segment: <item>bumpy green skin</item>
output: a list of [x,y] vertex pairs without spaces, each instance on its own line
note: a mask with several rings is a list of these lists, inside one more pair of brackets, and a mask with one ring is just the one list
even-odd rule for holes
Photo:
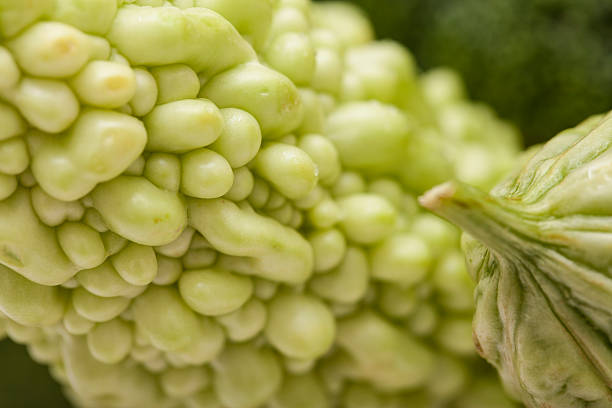
[[[410,53],[396,43],[374,41],[369,21],[357,10],[344,5],[322,6],[303,0],[75,0],[0,2],[0,332],[26,345],[35,361],[46,364],[75,406],[90,408],[160,408],[355,407],[363,398],[378,407],[439,406],[461,408],[478,399],[475,384],[492,373],[476,356],[469,328],[472,286],[462,263],[457,261],[460,235],[450,225],[417,209],[415,194],[457,173],[466,181],[489,186],[516,151],[515,133],[486,109],[466,102],[456,76],[443,70],[418,77]],[[502,406],[512,406],[492,377],[487,388]]]
[[612,115],[591,117],[576,127],[563,132],[532,154],[527,163],[510,178],[493,189],[489,195],[461,184],[446,184],[434,189],[423,197],[422,204],[466,229],[463,244],[471,274],[478,283],[476,291],[477,306],[474,323],[475,341],[480,354],[496,366],[508,386],[530,407],[564,407],[575,406],[606,407],[612,405],[612,333],[609,322],[612,317],[611,243],[612,239],[612,184],[610,180],[612,165]]
[[612,104],[612,79],[602,67],[612,64],[612,58],[608,44],[609,28],[608,17],[612,11],[612,3],[598,0],[569,1],[565,0],[495,0],[445,0],[434,2],[415,0],[386,0],[383,8],[378,0],[349,0],[369,13],[380,38],[391,38],[401,42],[411,50],[425,69],[446,66],[459,72],[465,80],[471,96],[490,105],[500,114],[520,127],[528,145],[545,142],[558,132],[573,125],[588,115],[608,110]]

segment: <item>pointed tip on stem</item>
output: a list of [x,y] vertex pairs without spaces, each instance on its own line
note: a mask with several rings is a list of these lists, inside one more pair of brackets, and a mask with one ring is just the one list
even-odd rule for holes
[[450,181],[433,188],[419,198],[419,202],[422,206],[459,227],[496,252],[509,253],[515,253],[523,244],[525,237],[538,237],[538,231],[525,223],[520,214],[509,210],[496,198],[476,188],[458,181]]
[[428,191],[424,194],[418,198],[419,203],[424,207],[434,212],[438,209],[443,201],[454,196],[457,190],[456,183],[449,181],[433,188]]

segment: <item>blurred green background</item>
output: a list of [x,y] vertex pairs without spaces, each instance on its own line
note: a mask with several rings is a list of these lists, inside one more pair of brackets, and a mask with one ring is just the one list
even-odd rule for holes
[[391,38],[404,42],[413,53],[422,70],[443,65],[457,69],[465,79],[471,98],[489,103],[501,116],[514,122],[521,128],[528,145],[545,141],[561,130],[574,125],[591,114],[602,112],[612,108],[612,1],[606,0],[350,0],[364,8],[373,20],[379,38]]
[[[423,69],[439,66],[449,66],[459,71],[465,80],[472,98],[489,103],[504,117],[516,123],[524,133],[527,144],[542,142],[561,130],[575,124],[589,115],[612,108],[612,1],[605,0],[351,0],[364,8],[373,20],[379,37],[396,39],[407,45]],[[69,406],[45,368],[31,361],[24,348],[5,340],[0,342],[0,407],[15,408],[60,408]]]
[[3,339],[0,343],[0,407],[5,408],[69,408],[70,406],[63,396],[60,388],[49,375],[46,367],[35,363],[31,360],[24,347]]

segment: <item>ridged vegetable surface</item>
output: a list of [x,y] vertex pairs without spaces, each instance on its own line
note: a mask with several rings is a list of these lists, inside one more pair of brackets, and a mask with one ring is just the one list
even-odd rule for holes
[[476,294],[477,304],[474,325],[474,338],[480,354],[496,366],[509,388],[519,395],[528,407],[612,407],[612,333],[610,323],[612,316],[612,250],[612,115],[591,117],[574,128],[564,131],[532,154],[526,164],[488,194],[460,183],[450,183],[437,187],[422,198],[422,203],[466,230],[463,243],[471,274],[478,283]]

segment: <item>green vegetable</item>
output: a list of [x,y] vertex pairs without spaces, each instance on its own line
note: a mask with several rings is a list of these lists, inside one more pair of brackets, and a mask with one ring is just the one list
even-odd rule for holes
[[492,106],[501,116],[513,121],[522,130],[527,145],[542,143],[558,132],[573,125],[588,115],[608,110],[612,104],[612,79],[606,69],[612,62],[608,38],[610,32],[609,17],[612,11],[612,3],[598,0],[573,1],[569,0],[490,0],[484,3],[479,0],[445,0],[434,2],[415,0],[386,0],[383,8],[378,0],[350,0],[350,2],[363,8],[373,21],[378,37],[395,39],[410,49],[423,67],[429,69],[441,66],[447,66],[459,72],[464,79],[471,96]]
[[612,307],[612,283],[609,278],[612,262],[610,250],[610,202],[612,195],[610,176],[612,165],[612,115],[591,117],[576,127],[561,133],[531,155],[526,164],[488,194],[459,183],[443,184],[422,197],[422,204],[463,227],[469,235],[465,235],[463,244],[472,276],[478,283],[476,291],[477,305],[474,323],[474,337],[479,353],[497,367],[508,387],[530,407],[551,406],[609,406],[612,401],[612,355],[610,322]]
[[[493,373],[478,363],[470,338],[471,285],[463,264],[457,262],[458,234],[450,225],[417,209],[415,194],[453,175],[488,187],[513,162],[517,150],[516,133],[488,110],[464,100],[457,77],[445,70],[419,76],[410,53],[396,43],[374,40],[369,22],[359,11],[347,5],[317,5],[305,0],[73,0],[0,2],[0,327],[13,340],[27,345],[33,359],[47,365],[74,406],[109,408],[225,407],[229,408],[358,406],[361,398],[383,407],[438,406],[457,407],[476,381]],[[506,402],[503,392],[495,387],[492,394]]]

